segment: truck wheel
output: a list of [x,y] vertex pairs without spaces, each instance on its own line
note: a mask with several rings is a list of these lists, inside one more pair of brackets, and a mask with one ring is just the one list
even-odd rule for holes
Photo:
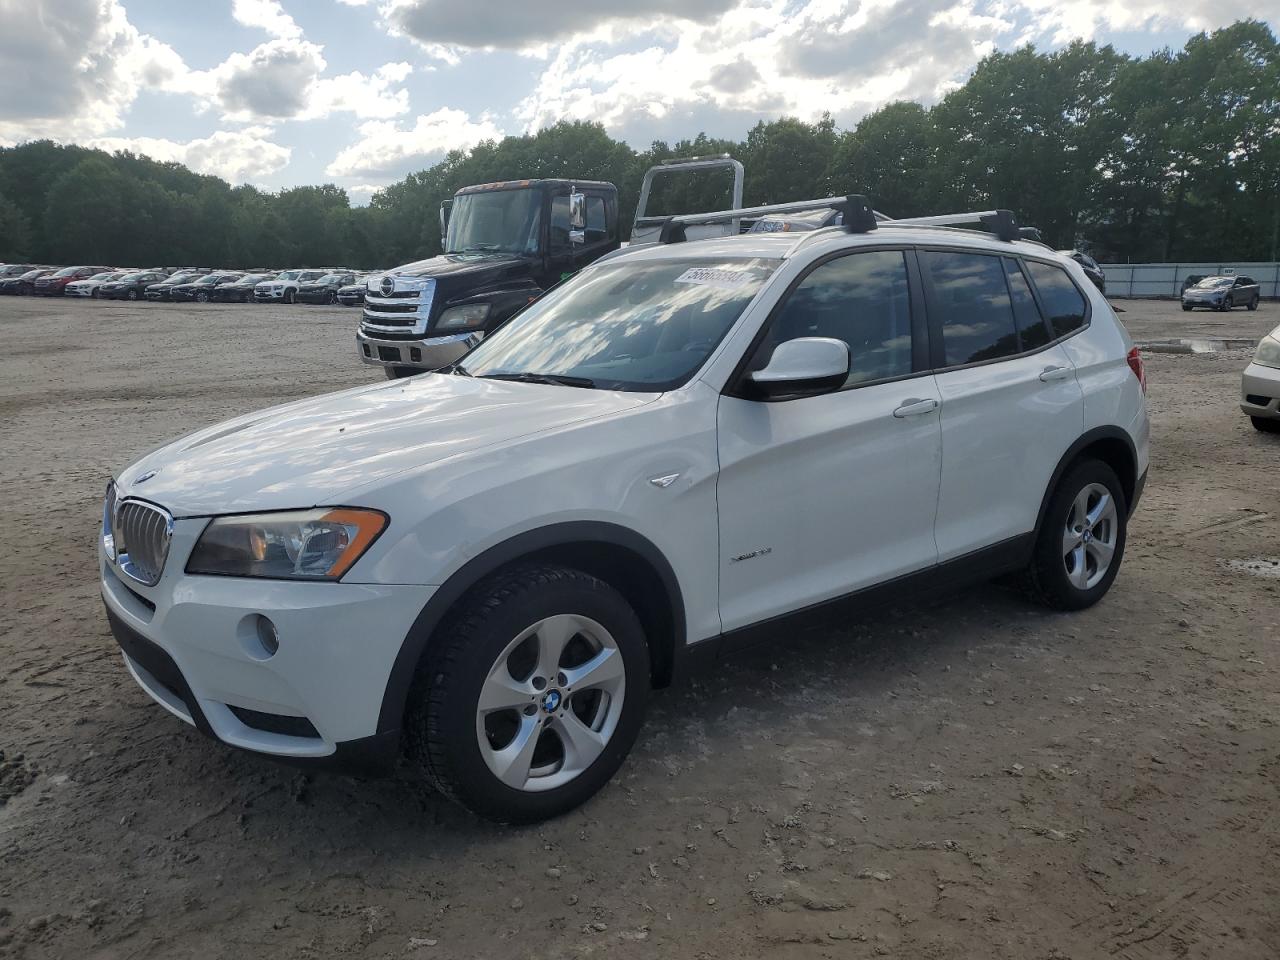
[[1023,583],[1030,595],[1039,602],[1057,610],[1080,610],[1093,605],[1107,593],[1117,574],[1123,557],[1127,528],[1127,507],[1122,489],[1115,472],[1100,460],[1086,460],[1069,469],[1060,481],[1050,499],[1034,549],[1032,560],[1023,575]]
[[636,613],[613,587],[581,571],[555,566],[521,566],[493,577],[474,588],[442,626],[414,682],[407,728],[408,757],[440,792],[481,816],[504,823],[531,823],[566,813],[590,798],[613,776],[632,747],[641,726],[649,687],[649,651]]
[[393,379],[391,380],[406,378],[417,375],[426,371],[415,368],[403,367],[384,367],[384,373],[387,379]]

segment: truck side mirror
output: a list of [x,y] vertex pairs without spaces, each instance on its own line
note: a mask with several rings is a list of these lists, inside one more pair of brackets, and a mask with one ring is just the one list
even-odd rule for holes
[[571,231],[584,231],[586,224],[586,198],[584,194],[575,190],[569,196],[569,216]]
[[441,244],[442,249],[446,247],[447,232],[447,228],[449,216],[449,209],[453,200],[446,200],[441,202],[439,210],[439,225]]

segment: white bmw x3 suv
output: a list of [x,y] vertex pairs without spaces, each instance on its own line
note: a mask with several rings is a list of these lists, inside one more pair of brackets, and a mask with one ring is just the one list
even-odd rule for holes
[[158,449],[118,473],[108,490],[100,549],[101,584],[111,626],[135,680],[168,711],[227,744],[274,757],[344,770],[385,770],[402,755],[441,791],[485,817],[521,823],[559,814],[586,800],[612,777],[637,737],[649,691],[735,647],[785,633],[783,618],[852,608],[913,592],[1019,572],[1032,595],[1057,609],[1084,609],[1107,593],[1122,563],[1126,526],[1147,478],[1148,430],[1142,361],[1107,302],[1073,261],[1036,244],[966,231],[882,225],[867,232],[768,233],[630,248],[596,263],[527,308],[447,371],[320,396],[234,419]]

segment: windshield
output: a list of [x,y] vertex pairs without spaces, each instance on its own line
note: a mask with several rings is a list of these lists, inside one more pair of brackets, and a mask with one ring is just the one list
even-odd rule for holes
[[298,271],[287,271],[276,276],[275,280],[286,281],[290,281],[298,279]]
[[298,280],[305,282],[315,281],[325,275],[322,271],[309,271],[307,272],[303,272],[298,275]]
[[86,279],[93,280],[97,280],[99,281],[111,279],[114,275],[110,273],[97,273]]
[[470,253],[499,252],[516,254],[537,252],[539,227],[540,191],[529,189],[517,189],[464,194],[455,198],[448,223],[445,249],[446,253]]
[[118,279],[124,281],[135,281],[148,278],[150,275],[145,272],[128,273]]
[[54,277],[63,277],[72,276],[84,268],[74,267],[68,267],[60,270],[53,274]]
[[189,282],[199,277],[199,274],[187,272],[175,274],[168,278],[165,282],[171,284],[177,284]]
[[20,279],[36,279],[47,275],[51,272],[46,269],[35,269],[21,275]]
[[1202,280],[1195,286],[1205,288],[1230,285],[1234,281],[1229,277],[1210,277]]
[[265,280],[271,279],[270,275],[262,274],[250,274],[239,279],[235,285],[254,285]]
[[572,386],[652,392],[671,389],[686,382],[711,353],[779,263],[773,260],[663,260],[650,262],[606,264],[591,268],[533,305],[463,358],[464,373],[474,376],[512,379],[569,378]]
[[344,282],[347,278],[343,275],[337,274],[328,274],[319,278],[316,283],[327,284]]

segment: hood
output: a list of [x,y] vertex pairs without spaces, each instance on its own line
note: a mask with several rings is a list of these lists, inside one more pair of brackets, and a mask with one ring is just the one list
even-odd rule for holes
[[480,254],[456,254],[446,254],[401,266],[382,274],[373,275],[367,282],[375,287],[383,275],[419,277],[448,277],[453,275],[489,272],[501,273],[515,266],[523,273],[528,269],[529,261],[513,255],[502,253]]
[[[577,422],[596,419],[651,402],[655,395],[604,391],[430,374],[308,399],[230,420],[153,451],[119,473],[120,492],[154,501],[179,516],[300,508],[345,502],[343,495],[401,472]],[[136,479],[154,471],[154,475],[140,482]]]

